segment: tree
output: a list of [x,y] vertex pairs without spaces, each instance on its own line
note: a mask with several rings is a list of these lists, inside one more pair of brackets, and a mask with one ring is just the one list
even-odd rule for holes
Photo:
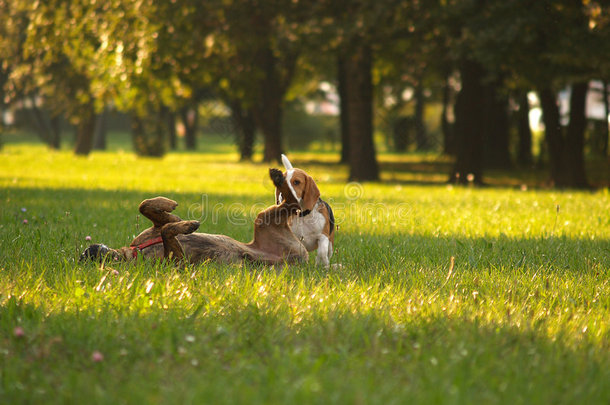
[[[292,82],[299,55],[303,13],[305,9],[303,3],[285,0],[242,2],[222,1],[218,0],[206,3],[218,22],[206,40],[207,67],[212,69],[212,74],[221,98],[228,101],[228,105],[236,107],[239,100],[240,113],[245,110],[250,112],[257,126],[262,132],[264,144],[263,161],[279,160],[283,150],[282,121],[285,98]],[[248,125],[237,128],[250,128]],[[242,116],[234,112],[234,116]]]
[[479,63],[464,59],[460,66],[460,73],[462,88],[457,97],[455,105],[455,113],[456,119],[455,124],[456,144],[457,156],[450,178],[450,182],[465,184],[466,182],[482,183],[483,161],[483,150],[485,134],[485,124],[481,117],[481,113],[485,111],[486,107],[485,89],[480,80],[486,73]]
[[[599,67],[608,63],[608,52],[599,51],[608,48],[607,41],[602,43],[591,8],[595,2],[548,0],[518,0],[507,2],[496,0],[479,1],[482,11],[468,20],[466,38],[474,58],[496,77],[504,78],[505,85],[513,90],[522,92],[535,88],[540,95],[546,131],[545,137],[547,141],[551,166],[551,183],[565,187],[583,187],[587,184],[584,178],[584,150],[580,147],[584,142],[584,111],[579,100],[582,96],[585,82],[601,74]],[[568,141],[561,126],[555,93],[569,85],[575,90],[571,116],[573,122]]]
[[[9,7],[16,13],[27,16],[25,30],[19,34],[23,38],[15,62],[11,75],[14,89],[21,89],[14,94],[37,94],[44,97],[53,117],[63,113],[76,126],[75,154],[87,155],[92,147],[96,116],[95,111],[95,100],[92,89],[93,72],[90,68],[92,56],[100,45],[95,34],[95,27],[98,20],[95,16],[100,7],[85,1],[71,2],[60,0],[52,0],[45,2],[32,2],[12,0]],[[75,24],[78,19],[81,23]]]
[[485,93],[485,111],[480,118],[484,123],[484,168],[509,169],[512,167],[512,161],[510,153],[509,125],[509,100],[508,93],[503,84],[503,80],[500,79],[484,83]]
[[530,113],[529,102],[527,92],[522,91],[517,96],[519,108],[517,114],[518,140],[519,138],[518,147],[517,160],[520,165],[525,166],[529,166],[533,163],[532,148],[532,133],[529,121],[529,111]]
[[43,142],[53,149],[58,149],[60,145],[60,131],[58,123],[58,115],[54,113],[50,114],[40,102],[41,98],[36,83],[36,79],[25,67],[29,66],[25,61],[24,49],[27,36],[27,28],[30,24],[30,17],[26,6],[14,1],[2,0],[0,4],[0,14],[4,23],[0,27],[0,54],[2,58],[0,62],[0,106],[5,107],[20,101],[30,104],[26,110],[37,134]]
[[316,2],[311,23],[315,47],[333,55],[337,63],[338,87],[341,98],[341,128],[343,148],[342,161],[347,157],[350,169],[349,179],[354,180],[379,180],[379,171],[373,139],[374,88],[376,84],[373,75],[373,69],[377,60],[376,57],[386,42],[394,40],[400,31],[404,31],[404,18],[411,3],[392,0],[384,0],[376,2],[353,2],[345,0],[337,1],[325,0]]
[[371,74],[372,57],[370,46],[358,44],[348,50],[345,57],[345,93],[346,99],[345,104],[347,119],[350,171],[349,177],[350,181],[379,180],[379,171],[376,159],[375,148],[373,141],[373,107],[372,100],[373,86]]
[[236,134],[240,155],[240,161],[251,161],[253,153],[256,129],[253,111],[249,108],[244,108],[239,100],[235,100],[230,104],[232,113],[233,123],[236,128]]
[[340,163],[350,163],[350,135],[348,113],[347,114],[348,109],[347,104],[348,96],[346,92],[346,75],[345,66],[347,62],[344,56],[338,53],[337,60],[337,87],[340,105],[340,124],[341,152]]

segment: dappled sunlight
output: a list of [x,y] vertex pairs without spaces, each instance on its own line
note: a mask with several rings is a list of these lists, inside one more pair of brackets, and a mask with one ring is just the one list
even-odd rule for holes
[[607,317],[610,293],[608,257],[610,196],[607,191],[577,192],[372,183],[345,183],[323,163],[312,165],[323,198],[333,206],[338,227],[330,269],[315,267],[313,263],[287,266],[224,265],[211,262],[188,266],[157,262],[78,264],[78,256],[90,242],[123,247],[150,224],[136,210],[142,199],[164,194],[180,203],[175,212],[183,218],[201,220],[200,232],[222,233],[242,241],[250,241],[256,211],[274,203],[267,164],[240,164],[220,160],[214,155],[170,154],[162,159],[141,159],[125,153],[94,153],[84,160],[67,153],[13,147],[2,152],[5,170],[0,174],[0,312],[0,326],[6,370],[24,375],[44,393],[55,389],[57,377],[49,379],[41,370],[58,364],[70,378],[62,383],[60,398],[69,398],[74,385],[88,384],[93,375],[81,372],[96,367],[106,375],[102,386],[121,386],[120,390],[138,390],[138,381],[150,381],[142,398],[159,397],[169,386],[166,378],[210,382],[188,398],[224,398],[216,388],[232,373],[254,374],[248,385],[269,387],[266,375],[273,375],[273,387],[286,392],[341,391],[346,399],[367,384],[389,383],[381,391],[370,389],[381,403],[401,399],[435,400],[437,394],[470,402],[499,398],[519,399],[532,391],[531,380],[555,390],[539,395],[545,403],[569,394],[556,378],[560,368],[562,381],[583,381],[578,397],[601,403],[608,395],[601,388],[608,378],[610,327]]

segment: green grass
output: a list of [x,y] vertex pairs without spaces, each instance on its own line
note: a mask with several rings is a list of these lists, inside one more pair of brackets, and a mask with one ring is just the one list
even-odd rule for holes
[[[254,212],[274,202],[265,164],[234,164],[236,156],[226,151],[195,154],[173,153],[162,159],[142,159],[121,151],[95,153],[86,158],[74,157],[69,151],[51,152],[40,146],[8,144],[1,152],[0,187],[0,403],[406,403],[506,403],[601,404],[610,402],[610,194],[606,188],[595,192],[561,192],[542,190],[452,188],[444,185],[410,185],[400,179],[387,183],[345,184],[346,168],[328,165],[326,156],[299,154],[292,159],[315,176],[325,198],[334,205],[339,226],[333,262],[342,266],[325,271],[310,264],[279,268],[208,264],[183,268],[152,262],[103,268],[77,264],[77,256],[88,243],[102,242],[114,247],[125,245],[148,223],[136,213],[141,199],[162,194],[179,201],[178,216],[202,220],[201,231],[227,234],[242,241],[250,240]],[[397,157],[387,156],[383,165],[400,164]]]

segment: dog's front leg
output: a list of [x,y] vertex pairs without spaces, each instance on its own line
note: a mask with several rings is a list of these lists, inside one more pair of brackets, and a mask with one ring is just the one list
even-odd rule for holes
[[328,269],[329,266],[329,261],[331,249],[331,243],[326,235],[321,235],[318,241],[318,245],[316,259],[316,265],[321,265]]

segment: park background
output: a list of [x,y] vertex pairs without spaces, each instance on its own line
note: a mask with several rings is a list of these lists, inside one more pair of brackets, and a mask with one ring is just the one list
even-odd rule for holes
[[[0,0],[0,82],[2,118],[0,163],[0,403],[420,403],[593,404],[610,403],[610,209],[608,145],[609,10],[605,2],[544,0],[402,1],[186,1],[176,0],[40,1]],[[244,242],[252,236],[252,215],[275,200],[267,169],[276,165],[281,151],[316,179],[324,198],[333,205],[339,226],[330,270],[307,264],[270,267],[206,262],[195,266],[158,262],[82,264],[77,259],[89,243],[126,246],[149,223],[136,212],[140,200],[161,194],[178,201],[177,215],[201,221],[200,232],[222,233]]]
[[307,149],[338,154],[332,161],[349,165],[349,180],[380,180],[379,152],[389,151],[401,156],[412,151],[444,161],[447,182],[484,184],[484,173],[496,169],[529,172],[536,168],[546,170],[546,176],[535,180],[536,185],[584,188],[608,184],[600,174],[608,172],[608,94],[610,25],[607,6],[597,1],[449,1],[429,2],[388,0],[377,2],[325,1],[312,3],[295,1],[112,1],[101,3],[82,1],[33,2],[4,0],[0,5],[4,23],[0,33],[0,103],[5,144],[24,137],[9,134],[34,133],[51,148],[70,147],[80,156],[113,145],[112,131],[124,133],[122,147],[143,156],[161,156],[171,150],[205,150],[210,138],[201,138],[202,132],[235,144],[241,160],[277,160],[281,152]]

